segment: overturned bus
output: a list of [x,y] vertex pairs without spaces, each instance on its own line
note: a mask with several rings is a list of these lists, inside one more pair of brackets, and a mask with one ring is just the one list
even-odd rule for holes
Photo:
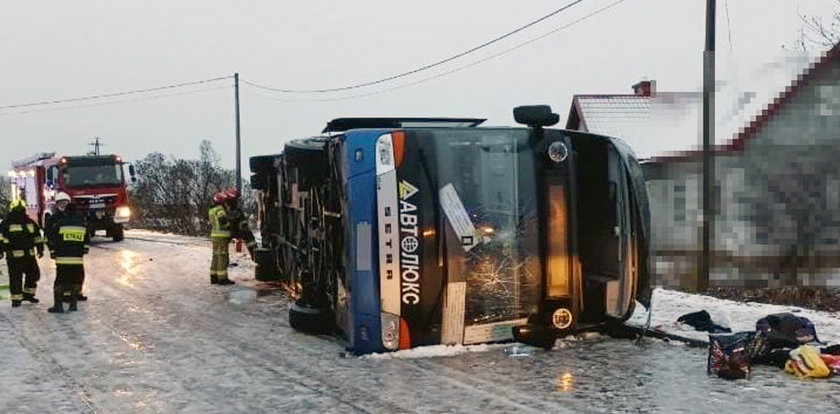
[[545,128],[559,119],[547,106],[516,107],[515,119],[528,127],[479,127],[483,119],[427,118],[341,118],[329,122],[322,135],[288,142],[280,154],[251,157],[251,186],[257,193],[262,245],[257,251],[257,280],[278,279],[295,300],[288,313],[291,327],[305,332],[334,334],[346,340],[348,349],[356,353],[384,352],[431,344],[469,344],[515,340],[550,347],[557,336],[626,320],[632,313],[637,299],[646,306],[649,295],[649,216],[647,196],[641,169],[630,148],[617,139],[580,132]]

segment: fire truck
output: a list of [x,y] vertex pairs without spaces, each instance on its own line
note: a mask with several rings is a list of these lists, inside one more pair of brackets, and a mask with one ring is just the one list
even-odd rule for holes
[[[40,153],[28,158],[13,162],[10,174],[12,200],[21,199],[25,201],[28,215],[42,226],[53,212],[54,198],[58,192],[66,192],[86,216],[88,233],[92,236],[99,230],[105,230],[107,236],[116,241],[121,241],[124,237],[124,226],[131,218],[122,158],[117,155],[99,155],[63,156],[52,153]],[[129,165],[130,179],[135,180],[134,166]]]

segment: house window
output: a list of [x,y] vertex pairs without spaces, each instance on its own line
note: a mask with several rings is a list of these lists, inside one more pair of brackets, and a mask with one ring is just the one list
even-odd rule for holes
[[676,223],[682,223],[686,221],[686,189],[685,184],[675,184],[674,187],[673,205],[674,221]]

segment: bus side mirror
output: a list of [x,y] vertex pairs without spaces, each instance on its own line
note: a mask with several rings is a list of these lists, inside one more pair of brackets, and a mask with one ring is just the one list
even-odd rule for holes
[[514,118],[517,123],[527,125],[530,127],[545,127],[554,125],[559,122],[559,115],[555,113],[552,113],[551,107],[547,105],[532,105],[530,106],[521,106],[514,108]]
[[129,167],[130,178],[132,183],[136,182],[136,174],[134,166],[130,164]]

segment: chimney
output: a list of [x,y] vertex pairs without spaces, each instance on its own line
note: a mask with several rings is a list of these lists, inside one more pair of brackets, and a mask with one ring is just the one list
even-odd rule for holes
[[635,96],[651,96],[655,95],[656,91],[656,81],[642,81],[632,86]]

